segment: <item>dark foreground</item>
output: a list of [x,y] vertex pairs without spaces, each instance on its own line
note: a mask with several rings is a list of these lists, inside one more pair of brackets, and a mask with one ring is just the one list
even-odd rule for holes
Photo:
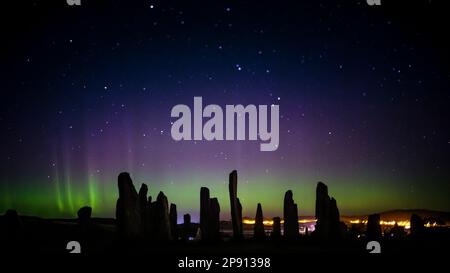
[[[366,255],[370,251],[366,249],[367,241],[363,238],[352,238],[348,236],[340,240],[324,242],[316,239],[312,236],[301,236],[296,240],[286,240],[282,237],[278,239],[268,237],[257,240],[249,238],[238,241],[231,239],[227,234],[223,234],[223,239],[217,242],[206,243],[194,239],[187,241],[180,240],[167,242],[142,238],[133,240],[123,240],[118,237],[114,219],[93,218],[90,227],[84,227],[78,224],[76,220],[52,220],[33,217],[21,217],[22,225],[15,230],[5,226],[3,217],[0,217],[0,224],[1,238],[0,245],[2,254],[23,254],[32,253],[63,254],[70,253],[72,248],[67,246],[70,241],[79,242],[81,253],[85,255],[118,254],[143,255],[150,254],[175,256],[194,255],[213,255],[217,256],[236,255],[243,256],[247,255],[260,257],[267,256],[277,256],[321,253],[326,254],[339,254]],[[394,255],[409,253],[414,254],[447,253],[450,240],[450,230],[446,228],[429,229],[421,238],[406,237],[393,239],[384,237],[380,240],[381,254]]]

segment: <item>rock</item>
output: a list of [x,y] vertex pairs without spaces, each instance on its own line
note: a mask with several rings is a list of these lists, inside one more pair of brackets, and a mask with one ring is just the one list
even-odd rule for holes
[[279,217],[274,217],[273,220],[272,230],[271,237],[276,239],[281,237],[281,218]]
[[189,239],[189,237],[194,237],[189,235],[191,235],[191,218],[190,214],[184,214],[183,218],[184,222],[183,221],[181,236],[183,241],[188,241]]
[[201,237],[203,241],[215,241],[220,240],[220,206],[217,198],[210,198],[209,188],[203,187],[202,186],[200,194],[200,223]]
[[418,215],[413,213],[411,216],[410,221],[410,235],[417,238],[418,237],[424,236],[423,235],[425,231],[424,222],[422,218]]
[[366,232],[366,236],[367,240],[371,241],[374,240],[376,241],[381,239],[382,235],[382,233],[380,223],[380,215],[378,214],[373,214],[368,216],[367,228]]
[[175,204],[171,204],[170,207],[169,217],[170,219],[170,227],[171,235],[173,240],[178,240],[178,235],[177,216],[177,208]]
[[171,227],[169,213],[169,209],[168,202],[167,198],[161,190],[158,195],[156,200],[154,209],[155,221],[154,220],[155,226],[155,236],[158,241],[167,241],[172,239],[171,232]]
[[148,188],[146,184],[142,183],[138,195],[138,203],[142,225],[141,226],[141,233],[147,235],[149,229],[150,221],[149,217],[148,216],[149,203],[147,198]]
[[210,196],[209,189],[206,187],[201,187],[200,192],[200,227],[201,237],[203,241],[205,241],[209,240],[211,236],[209,235],[211,234],[209,221],[210,211]]
[[294,239],[298,238],[299,232],[298,215],[298,211],[297,204],[294,203],[292,191],[288,190],[285,194],[284,201],[284,236],[289,239]]
[[333,240],[341,238],[343,233],[341,229],[340,215],[338,209],[336,200],[328,195],[328,188],[323,182],[318,182],[316,189],[316,206],[315,210],[316,222],[315,228],[314,235],[323,240]]
[[263,219],[263,215],[262,208],[260,203],[258,203],[257,208],[255,219],[254,230],[254,238],[260,239],[265,237],[265,233]]
[[5,234],[1,234],[1,236],[5,236],[6,240],[9,241],[14,241],[18,239],[22,239],[23,235],[23,224],[16,210],[10,209],[8,209],[5,213],[3,217],[4,223],[3,223],[5,230]]
[[118,232],[121,237],[126,239],[130,239],[138,237],[141,235],[141,228],[142,224],[140,211],[138,201],[138,195],[130,177],[128,173],[124,172],[124,173],[119,174],[118,179],[119,197],[117,201],[116,208],[116,216],[117,222]]
[[234,170],[230,173],[229,178],[229,187],[230,205],[232,222],[233,230],[233,238],[238,240],[243,238],[242,219],[242,207],[238,198],[237,197],[237,172],[238,171]]
[[216,241],[220,240],[220,206],[217,198],[214,198],[210,199],[210,213],[209,218],[211,235],[211,241]]
[[84,228],[89,226],[91,221],[92,208],[88,206],[86,206],[81,208],[80,208],[77,213],[78,218],[78,222],[80,226]]
[[316,189],[316,198],[315,215],[316,219],[315,230],[315,234],[322,238],[328,238],[330,225],[329,221],[330,219],[329,215],[330,205],[330,199],[328,195],[328,189],[326,185],[322,182],[318,182]]

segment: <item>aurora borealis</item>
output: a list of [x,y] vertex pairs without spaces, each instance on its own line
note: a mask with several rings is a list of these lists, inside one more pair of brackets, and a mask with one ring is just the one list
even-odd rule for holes
[[[448,43],[443,36],[444,25],[436,4],[422,1],[407,12],[396,6],[369,7],[364,1],[310,1],[286,4],[262,1],[241,3],[225,1],[203,2],[193,5],[183,2],[136,1],[132,4],[125,1],[86,1],[79,7],[36,1],[24,1],[5,8],[17,17],[7,24],[1,57],[2,93],[0,116],[0,213],[15,207],[21,214],[48,217],[74,217],[81,206],[92,205],[94,217],[113,217],[117,196],[117,175],[124,170],[130,173],[136,187],[145,182],[154,198],[161,189],[178,208],[180,218],[189,211],[196,222],[198,217],[200,186],[207,186],[220,203],[222,218],[228,219],[228,173],[235,168],[238,172],[238,195],[243,205],[243,215],[253,217],[257,203],[261,201],[265,216],[280,216],[284,191],[292,189],[301,215],[314,215],[315,183],[323,181],[337,201],[342,215],[362,214],[400,208],[422,208],[450,211],[450,147],[450,83]],[[202,96],[205,104],[280,105],[280,142],[277,151],[261,152],[257,141],[174,141],[170,135],[172,106],[179,104],[192,105],[194,96]],[[434,15],[432,22],[416,15],[420,12]]]

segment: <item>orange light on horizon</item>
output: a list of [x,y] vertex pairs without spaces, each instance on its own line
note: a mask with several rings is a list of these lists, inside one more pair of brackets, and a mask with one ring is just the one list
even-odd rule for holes
[[[314,219],[302,219],[297,221],[302,224],[308,223],[315,222],[318,220]],[[243,219],[243,224],[249,225],[253,225],[255,224],[255,220],[253,219]],[[263,220],[263,224],[267,226],[272,226],[273,224],[273,220]],[[280,223],[284,223],[284,220],[281,220]]]

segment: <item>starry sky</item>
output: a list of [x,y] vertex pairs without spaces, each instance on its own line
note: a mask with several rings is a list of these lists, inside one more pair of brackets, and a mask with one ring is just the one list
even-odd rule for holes
[[[261,1],[135,1],[83,1],[80,7],[69,6],[63,1],[23,1],[6,4],[4,10],[13,16],[2,19],[0,129],[0,212],[13,207],[23,214],[47,217],[74,217],[81,206],[92,205],[94,217],[113,217],[117,195],[117,175],[123,171],[130,172],[136,187],[145,182],[152,197],[162,190],[178,208],[178,214],[191,213],[194,221],[198,219],[200,186],[207,186],[219,200],[223,219],[229,219],[228,174],[234,169],[238,170],[238,194],[243,204],[245,216],[254,217],[257,203],[261,201],[265,217],[281,216],[284,191],[292,189],[301,215],[314,215],[315,185],[320,180],[327,184],[343,215],[361,214],[401,208],[422,208],[450,211],[450,129],[448,125],[450,105],[449,45],[445,38],[447,18],[439,1],[382,1],[382,6],[370,6],[364,1],[319,1],[307,0],[287,2]],[[171,123],[170,111],[175,104],[185,104],[193,108],[193,96],[203,96],[203,104],[246,104],[280,105],[280,145],[274,153],[259,151],[260,141],[174,141],[170,135]]]

